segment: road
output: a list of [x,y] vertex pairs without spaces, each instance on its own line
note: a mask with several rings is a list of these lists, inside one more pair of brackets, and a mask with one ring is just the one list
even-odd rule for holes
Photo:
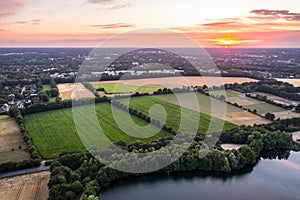
[[45,166],[45,161],[42,161],[41,164],[41,166],[36,168],[32,168],[23,170],[16,171],[0,174],[0,179],[9,177],[22,175],[32,173],[44,171],[46,171],[50,169],[50,166]]

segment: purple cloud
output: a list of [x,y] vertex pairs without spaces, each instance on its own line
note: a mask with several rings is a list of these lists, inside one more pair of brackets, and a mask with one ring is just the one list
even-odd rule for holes
[[0,3],[0,17],[5,17],[11,15],[12,15],[20,9],[24,7],[24,2],[23,2],[19,0],[1,0]]
[[272,10],[264,9],[260,9],[258,10],[252,10],[250,13],[254,14],[258,16],[258,18],[263,19],[264,17],[269,18],[280,19],[284,19],[290,21],[299,21],[300,19],[300,13],[293,13],[288,10]]

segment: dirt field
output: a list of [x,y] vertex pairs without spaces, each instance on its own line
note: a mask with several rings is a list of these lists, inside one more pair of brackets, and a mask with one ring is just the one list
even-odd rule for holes
[[262,124],[266,124],[272,122],[264,118],[249,112],[245,111],[242,112],[232,113],[226,116],[225,120],[238,125],[247,125]]
[[87,98],[93,98],[94,96],[93,94],[80,83],[72,84],[73,83],[69,83],[65,84],[58,84],[57,86],[59,90],[60,96],[62,99],[63,100],[67,100],[72,99],[72,96],[74,99]]
[[275,118],[286,119],[297,117],[296,118],[300,117],[300,113],[298,113],[288,110],[280,112],[273,112],[273,114],[277,117]]
[[123,83],[127,85],[144,86],[159,86],[171,88],[186,86],[201,86],[205,84],[211,86],[218,86],[224,84],[235,83],[235,82],[239,83],[250,82],[257,82],[258,80],[248,78],[238,77],[211,77],[190,76],[186,77],[177,77],[155,78],[142,79],[126,80],[112,81],[94,82],[91,84],[119,83]]
[[300,86],[300,79],[287,79],[277,78],[276,80],[280,81],[287,82],[294,85],[296,87]]
[[[25,142],[23,140],[18,126],[14,119],[9,117],[10,116],[2,115],[0,117],[0,154],[1,158],[0,159],[0,163],[3,162],[14,161],[28,159],[30,158],[30,154],[23,151],[27,146]],[[22,150],[18,150],[20,145]],[[16,150],[13,153],[12,149]]]
[[44,171],[46,172],[42,172],[24,175],[8,178],[0,179],[0,199],[3,200],[47,200],[48,196],[48,189],[47,184],[50,178],[50,172],[48,171]]
[[296,106],[300,103],[299,102],[291,100],[276,96],[271,94],[260,92],[254,92],[256,93],[251,93],[255,95],[258,94],[263,96],[267,96],[267,98],[274,101],[274,102],[283,104],[288,105],[292,105]]

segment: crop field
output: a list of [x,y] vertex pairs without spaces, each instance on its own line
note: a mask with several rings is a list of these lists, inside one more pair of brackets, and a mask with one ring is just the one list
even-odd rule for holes
[[281,97],[266,93],[260,92],[255,92],[251,94],[254,95],[258,94],[262,96],[266,96],[268,100],[269,99],[272,100],[277,103],[285,104],[286,105],[291,105],[296,106],[300,103],[299,102],[287,99]]
[[[29,153],[25,152],[24,150],[27,146],[26,144],[23,140],[18,126],[14,119],[7,116],[2,115],[1,117],[0,115],[0,163],[19,160],[30,159],[30,157]],[[20,149],[18,148],[21,147]],[[13,149],[14,151],[11,150]]]
[[[155,97],[143,96],[145,97],[141,97],[131,98],[129,103],[130,107],[142,112],[148,116],[149,110],[152,106],[159,105],[165,108],[159,107],[153,108],[153,118],[161,121],[161,122],[165,121],[163,116],[167,116],[166,122],[167,126],[171,126],[174,130],[178,130],[180,124],[184,124],[181,130],[184,133],[190,133],[191,129],[191,126],[195,126],[194,122],[197,117],[200,117],[200,123],[196,124],[198,127],[198,131],[204,133],[208,133],[208,128],[211,124],[210,132],[216,131],[220,131],[219,129],[224,121],[224,125],[223,129],[225,130],[237,127],[236,125],[216,118],[206,114],[197,112],[193,110],[185,108],[184,107],[180,108],[179,106],[157,98]],[[126,99],[121,99],[120,101],[126,104]]]
[[[32,137],[35,144],[41,154],[45,158],[56,158],[61,152],[78,150],[84,150],[85,148],[80,139],[77,133],[73,118],[72,108],[58,110],[34,114],[24,116],[27,129]],[[116,142],[122,140],[129,143],[139,140],[145,142],[149,142],[166,136],[170,136],[170,134],[164,131],[158,132],[155,136],[143,139],[134,137],[127,134],[119,128],[114,119],[111,109],[111,105],[108,103],[102,103],[100,104],[96,104],[96,112],[99,123],[102,129],[106,135],[111,141]],[[89,127],[89,119],[92,119],[92,113],[88,114],[85,111],[90,104],[85,106],[77,107],[79,112],[87,115],[85,123],[88,125],[84,128],[88,138],[89,137],[99,142],[101,146],[102,138],[99,139],[97,134],[93,132],[93,127]],[[117,108],[115,108],[114,114],[121,118],[125,118],[129,114]],[[140,126],[147,126],[146,122],[136,117],[132,116],[133,121]],[[123,121],[121,125],[126,127],[131,130],[135,128]],[[147,136],[147,131],[139,133],[142,136]],[[158,128],[150,124],[152,130],[156,131]]]
[[224,94],[225,92],[226,98],[239,96],[239,93],[236,92],[231,90],[212,90],[214,91],[209,91],[210,94],[215,96],[219,96]]
[[300,79],[288,79],[280,78],[276,78],[276,80],[286,82],[292,84],[296,87],[299,87],[300,85]]
[[7,200],[47,200],[49,193],[47,184],[50,179],[50,172],[48,171],[44,171],[46,172],[42,172],[24,175],[19,176],[0,179],[0,199]]
[[[239,108],[218,100],[205,95],[200,93],[196,93],[198,101],[198,107],[195,107],[195,104],[190,104],[188,100],[190,93],[180,93],[175,95],[180,99],[185,99],[185,101],[181,102],[181,106],[188,108],[192,110],[201,112],[229,122],[234,124],[241,125],[253,125],[254,123],[259,124],[269,123],[269,121],[261,117],[243,110]],[[169,94],[165,95],[158,95],[154,97],[174,104],[180,105],[177,99],[174,95]],[[232,96],[237,93],[233,92]],[[226,107],[226,112],[224,115],[225,109]],[[212,112],[212,108],[215,110]]]
[[109,83],[105,84],[93,84],[93,87],[96,89],[100,88],[104,88],[106,92],[106,93],[110,94],[121,93],[133,93],[137,92],[142,93],[152,93],[156,91],[162,87],[156,86],[143,86],[129,85],[121,83]]
[[61,96],[62,100],[69,100],[73,98],[73,99],[88,98],[93,98],[94,96],[93,94],[80,83],[73,84],[71,83],[67,83],[65,84],[58,84],[57,86],[59,90],[60,98]]
[[281,112],[286,110],[282,108],[277,106],[272,105],[268,103],[247,97],[243,94],[239,94],[241,95],[234,97],[230,97],[226,99],[232,103],[237,103],[237,104],[242,106],[245,108],[253,110],[257,110],[257,113],[261,114],[265,114],[268,112],[272,113],[275,112]]
[[[259,80],[249,78],[241,77],[222,77],[200,76],[190,76],[182,77],[184,76],[181,76],[177,77],[173,77],[151,78],[138,79],[126,80],[121,80],[124,84],[128,85],[139,86],[155,86],[172,88],[186,86],[200,86],[207,85],[207,83],[214,83],[214,85],[218,86],[222,84],[231,84],[236,83],[240,84],[246,82],[256,82]],[[120,80],[117,81],[92,82],[94,83],[91,84],[101,84],[106,83],[104,84],[113,83],[120,83]]]

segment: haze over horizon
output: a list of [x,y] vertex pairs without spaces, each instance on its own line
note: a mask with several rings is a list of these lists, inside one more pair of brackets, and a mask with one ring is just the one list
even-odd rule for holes
[[[300,47],[300,1],[292,0],[283,1],[277,0],[267,0],[262,2],[258,0],[246,1],[231,0],[222,2],[215,0],[208,1],[190,0],[185,2],[177,0],[171,1],[164,1],[154,0],[150,2],[145,0],[67,0],[63,1],[55,0],[51,1],[33,0],[9,0],[0,2],[0,47],[96,47],[103,41],[121,33],[138,29],[164,29],[181,33],[193,39],[203,47],[287,47],[291,48]],[[142,39],[146,41],[148,37],[153,37],[152,33],[143,33]],[[167,37],[169,35],[156,33],[156,37]],[[180,47],[174,37],[174,45]],[[118,42],[126,47],[126,42]]]

